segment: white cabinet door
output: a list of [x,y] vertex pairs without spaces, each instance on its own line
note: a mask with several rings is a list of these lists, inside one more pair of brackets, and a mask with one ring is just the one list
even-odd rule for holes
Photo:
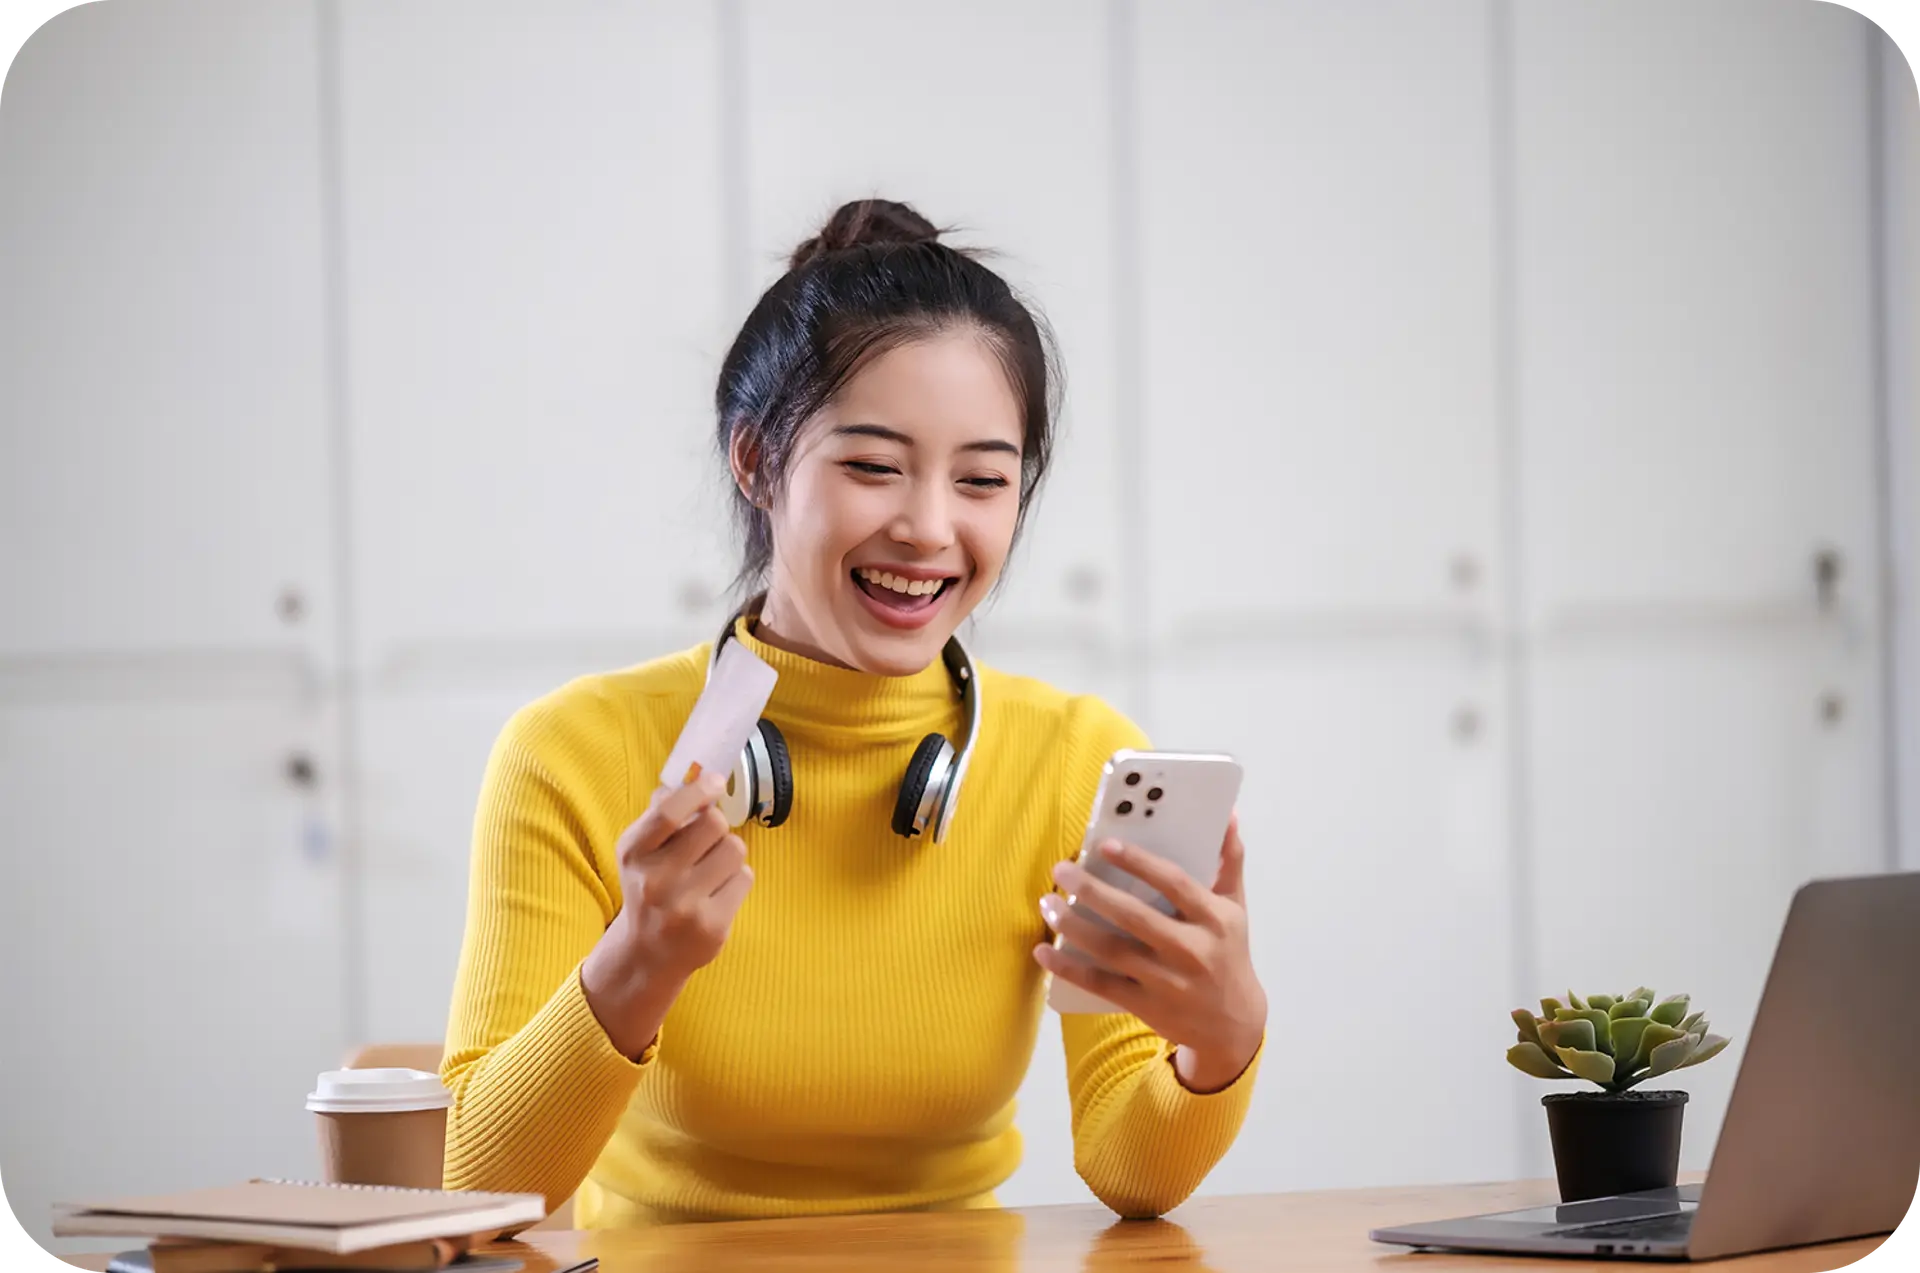
[[[1721,637],[1600,642],[1539,659],[1533,686],[1534,863],[1528,909],[1538,995],[1624,993],[1643,983],[1664,995],[1685,992],[1734,1043],[1719,1059],[1654,1085],[1690,1090],[1682,1168],[1705,1170],[1793,890],[1813,877],[1864,874],[1884,868],[1878,712],[1806,641],[1768,639]],[[1544,1118],[1536,1114],[1530,1170],[1546,1171],[1549,1163]],[[1829,694],[1839,711],[1833,720],[1822,706]]]
[[847,199],[880,196],[910,203],[937,225],[959,227],[949,241],[994,249],[987,263],[1033,300],[1055,329],[1065,370],[1066,401],[1051,472],[999,600],[979,619],[981,633],[999,629],[1005,644],[1083,643],[1111,630],[1121,616],[1115,545],[1121,520],[1115,447],[1115,256],[1107,6],[1088,0],[1033,5],[1001,0],[955,8],[922,0],[750,0],[745,6],[741,109],[746,120],[747,275],[753,294],[738,299],[739,316],[784,269],[787,255]]
[[0,145],[0,653],[0,964],[9,1028],[0,1034],[0,1070],[17,1096],[0,1105],[0,1143],[9,1200],[31,1234],[47,1241],[47,1206],[56,1199],[176,1188],[259,1174],[311,1174],[318,1164],[303,1094],[346,1044],[334,722],[324,705],[334,613],[318,30],[314,5],[192,3],[82,6],[55,17],[23,50],[8,76]]
[[1454,607],[1495,583],[1497,490],[1488,6],[1467,0],[1404,0],[1355,6],[1300,2],[1138,6],[1139,185],[1149,597],[1156,638],[1179,641],[1198,631],[1257,632],[1330,611],[1365,624],[1449,623]]
[[1225,1193],[1513,1178],[1518,1166],[1522,1078],[1504,1063],[1513,961],[1503,702],[1495,674],[1412,645],[1397,649],[1348,646],[1320,651],[1235,653],[1161,666],[1155,670],[1156,747],[1232,752],[1247,770],[1240,807],[1253,955],[1270,1003],[1268,1044],[1247,1124],[1203,1189]]
[[713,437],[712,393],[724,347],[717,8],[703,3],[525,5],[434,0],[402,5],[354,2],[339,6],[348,352],[357,624],[369,676],[395,679],[479,660],[546,658],[560,650],[582,671],[611,643],[636,658],[707,630],[732,567]]
[[1270,1045],[1246,1129],[1204,1188],[1223,1192],[1511,1177],[1520,1155],[1515,1076],[1500,1058],[1514,959],[1503,718],[1489,612],[1499,587],[1490,10],[1485,4],[1416,2],[1348,7],[1306,3],[1139,6],[1137,34],[1147,605],[1155,638],[1148,695],[1157,746],[1232,751],[1247,768],[1243,813],[1256,961],[1272,1002]]
[[481,782],[493,742],[514,711],[556,685],[508,676],[485,688],[441,687],[428,691],[369,696],[362,704],[358,724],[362,834],[364,838],[364,963],[368,969],[367,1038],[382,1041],[437,1042],[443,1040],[466,919],[472,828]]
[[[1866,22],[1841,7],[1779,3],[1513,5],[1520,451],[1531,658],[1532,900],[1526,911],[1538,995],[1633,988],[1688,993],[1736,1043],[1722,1059],[1670,1081],[1692,1092],[1682,1166],[1705,1168],[1793,887],[1811,877],[1871,871],[1885,866],[1873,457],[1874,409]],[[1534,1136],[1532,1171],[1548,1165],[1543,1122]]]
[[1536,618],[1557,626],[1648,603],[1765,607],[1811,598],[1815,553],[1835,550],[1849,592],[1875,576],[1872,446],[1874,404],[1869,171],[1868,23],[1844,7],[1783,0],[1711,0],[1685,5],[1632,0],[1610,5],[1513,5],[1518,370],[1526,549]]
[[48,1206],[58,1200],[164,1191],[265,1175],[308,1177],[319,1168],[315,1132],[303,1101],[316,1073],[339,1064],[345,1044],[336,778],[325,717],[301,700],[187,704],[159,701],[0,706],[0,988],[9,1025],[0,1035],[0,1071],[14,1095],[0,1105],[0,1153],[9,1201],[29,1233],[48,1243]]
[[[79,6],[55,17],[23,48],[8,75],[0,142],[0,544],[0,657],[207,648],[315,658],[302,633],[332,631],[332,610],[317,67],[313,6],[189,3]],[[285,593],[299,623],[281,617]]]

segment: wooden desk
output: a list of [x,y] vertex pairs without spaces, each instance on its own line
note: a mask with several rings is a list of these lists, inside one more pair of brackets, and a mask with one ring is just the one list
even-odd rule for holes
[[[1627,1273],[1652,1267],[1644,1263],[1422,1253],[1372,1243],[1365,1235],[1373,1227],[1553,1203],[1558,1195],[1550,1181],[1506,1184],[1278,1194],[1196,1199],[1163,1221],[1125,1222],[1095,1204],[1020,1209],[694,1224],[635,1230],[529,1232],[520,1240],[487,1249],[523,1259],[526,1273],[550,1273],[586,1256],[599,1257],[601,1273],[720,1273],[743,1269],[775,1273],[1031,1273],[1095,1273],[1135,1269],[1157,1273],[1367,1269],[1373,1273],[1448,1273],[1469,1267],[1503,1272],[1573,1273],[1582,1269]],[[1715,1262],[1703,1267],[1745,1273],[1811,1273],[1842,1268],[1879,1246],[1880,1239],[1865,1239]],[[79,1267],[104,1270],[107,1257],[70,1257]]]

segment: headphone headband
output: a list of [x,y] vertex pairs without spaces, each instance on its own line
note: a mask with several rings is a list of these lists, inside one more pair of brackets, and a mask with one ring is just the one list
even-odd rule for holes
[[[930,830],[935,844],[943,840],[956,812],[960,788],[981,730],[982,706],[977,676],[972,660],[956,634],[948,639],[941,651],[941,660],[967,709],[965,733],[957,752],[942,735],[931,735],[920,744],[923,751],[933,744],[939,745],[921,777],[918,790],[912,789],[917,765],[911,766],[899,798],[893,828],[909,838]],[[744,617],[751,623],[760,616],[767,594],[757,593],[731,613],[713,643],[708,666],[709,678],[726,641],[734,637],[736,624]],[[751,758],[746,762],[750,772],[765,767]]]
[[981,729],[982,713],[981,696],[972,660],[955,634],[943,647],[942,658],[967,708],[967,721],[961,746],[954,760],[951,781],[939,785],[941,796],[938,818],[933,821],[935,844],[942,841],[953,818],[961,785]]

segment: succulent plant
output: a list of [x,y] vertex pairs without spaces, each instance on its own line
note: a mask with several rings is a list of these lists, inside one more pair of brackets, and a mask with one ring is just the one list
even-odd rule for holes
[[1520,1007],[1510,1015],[1519,1029],[1519,1040],[1507,1053],[1508,1062],[1527,1074],[1546,1079],[1586,1079],[1613,1093],[1625,1091],[1646,1079],[1708,1060],[1726,1047],[1729,1039],[1709,1033],[1704,1013],[1689,1013],[1689,995],[1674,995],[1656,1003],[1653,990],[1641,986],[1627,996],[1593,995],[1583,999],[1570,992],[1565,1003],[1553,998],[1541,999],[1542,1017]]

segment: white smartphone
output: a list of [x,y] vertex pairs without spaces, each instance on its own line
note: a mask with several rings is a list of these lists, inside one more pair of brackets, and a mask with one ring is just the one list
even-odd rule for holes
[[[1132,844],[1172,862],[1209,889],[1217,876],[1220,851],[1240,790],[1244,770],[1236,760],[1225,754],[1122,750],[1115,753],[1105,765],[1077,862],[1091,874],[1172,916],[1177,909],[1157,890],[1094,852],[1102,841],[1113,839]],[[1047,1002],[1060,1013],[1110,1013],[1123,1011],[1102,998],[1052,977]],[[1068,906],[1097,924],[1107,924],[1103,918],[1083,908],[1069,895]],[[1055,948],[1072,948],[1062,937],[1055,936]]]

